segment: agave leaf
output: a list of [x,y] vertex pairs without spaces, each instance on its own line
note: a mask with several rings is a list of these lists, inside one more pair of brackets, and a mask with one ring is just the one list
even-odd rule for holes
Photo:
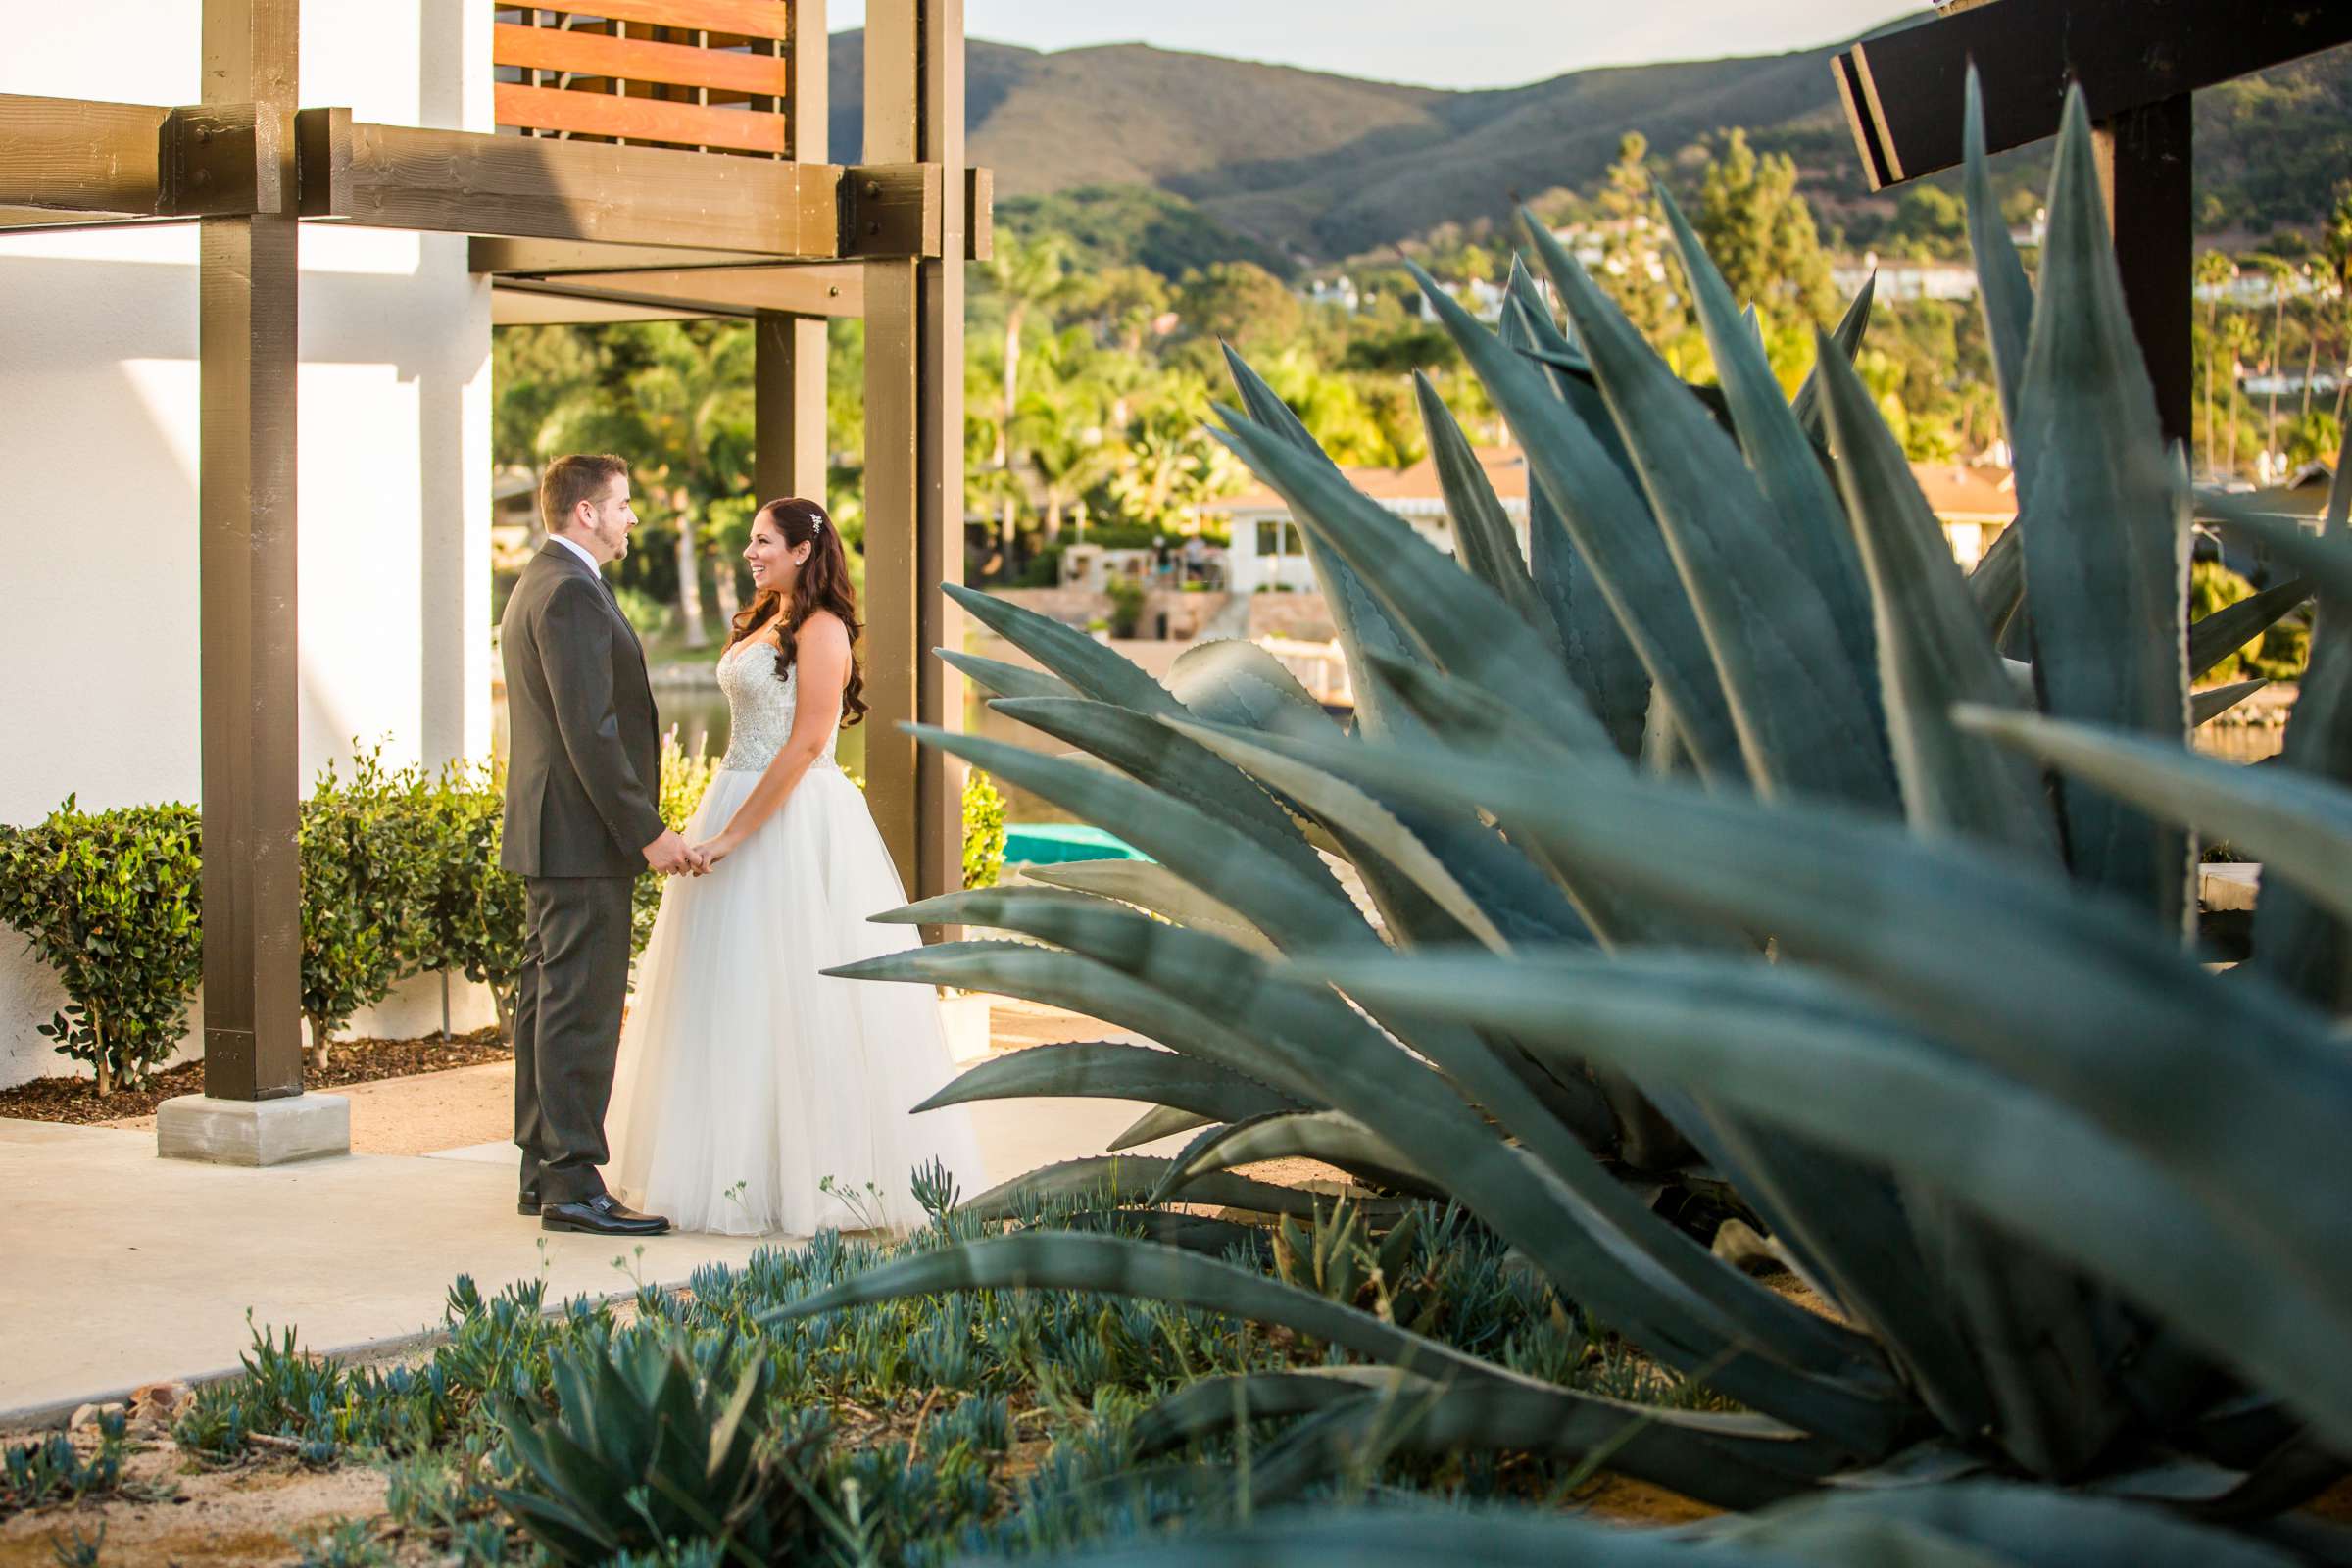
[[[1830,336],[1839,356],[1850,366],[1862,347],[1870,321],[1875,295],[1876,270],[1865,280]],[[1827,448],[1829,441],[1821,400],[1821,358],[1814,364],[1789,406],[1799,424],[1816,448]]]
[[1298,1108],[1297,1101],[1223,1066],[1176,1053],[1111,1041],[1039,1045],[975,1065],[914,1108],[916,1112],[980,1101],[1056,1097],[1102,1098],[1150,1102],[1225,1120]]
[[1923,831],[1972,834],[2055,865],[2059,849],[2037,770],[1994,752],[1954,729],[1948,713],[1957,701],[2018,707],[1991,638],[1984,631],[1938,523],[1858,377],[1822,338],[1816,366],[1846,505],[1869,576],[1887,729],[1909,819]]
[[2198,490],[2194,498],[2197,520],[2215,524],[2226,532],[2250,542],[2308,580],[2324,605],[2352,602],[2352,542],[2340,528],[2322,535],[2311,534],[2297,517],[2261,511],[2237,496],[2211,490]]
[[1389,1187],[1440,1200],[1447,1196],[1446,1189],[1360,1122],[1338,1112],[1281,1111],[1258,1116],[1205,1135],[1179,1157],[1170,1173],[1171,1185],[1180,1187],[1198,1173],[1226,1170],[1270,1159],[1308,1157]]
[[[2190,1522],[2172,1512],[2047,1488],[1984,1479],[1934,1486],[1860,1488],[1784,1506],[1754,1518],[1729,1522],[1720,1533],[1731,1545],[1788,1550],[1808,1562],[1894,1562],[1928,1568],[1990,1562],[2020,1568],[2143,1568],[2152,1564],[2195,1564],[2205,1568],[2289,1568],[2296,1555],[2235,1532]],[[1899,1531],[1898,1540],[1968,1551],[1966,1557],[1886,1554],[1879,1545],[1850,1556],[1838,1547],[1873,1539],[1855,1537],[1844,1528],[1875,1523]]]
[[1372,1359],[1470,1385],[1545,1387],[1539,1382],[1365,1313],[1258,1273],[1169,1248],[1123,1238],[1054,1232],[1030,1232],[926,1251],[897,1260],[804,1298],[758,1314],[761,1322],[789,1321],[858,1305],[965,1289],[1037,1289],[1106,1293],[1227,1313],[1310,1334]]
[[[2323,1018],[2272,988],[2217,978],[2127,911],[2039,875],[1842,811],[1763,808],[1663,784],[1631,785],[1594,772],[1564,798],[1555,775],[1453,759],[1439,778],[1425,758],[1394,748],[1366,748],[1389,756],[1382,784],[1441,802],[1480,802],[1581,864],[1686,912],[1775,933],[1783,951],[1838,968],[1893,1009],[1999,1070],[2017,1075],[2121,1138],[2167,1151],[2205,1200],[2278,1262],[2352,1298],[2352,1253],[2342,1246],[2339,1204],[2313,1200],[2298,1174],[2329,1166],[2352,1120],[2352,1072]],[[2262,1041],[2266,1071],[2237,1073],[2218,1042]]]
[[2014,523],[2002,531],[1981,557],[1967,582],[1981,621],[1996,644],[2004,646],[2024,601],[2025,585],[2022,525]]
[[[1795,569],[1815,586],[1855,670],[1878,669],[1871,605],[1853,533],[1814,447],[1794,416],[1766,358],[1756,322],[1741,320],[1729,287],[1665,185],[1660,182],[1654,189],[1691,287],[1695,308],[1730,408],[1739,445],[1778,525],[1776,532]],[[1817,336],[1818,360],[1838,361],[1827,341]],[[1617,397],[1610,377],[1603,376],[1603,392]],[[1663,500],[1653,485],[1653,502]]]
[[[1173,1162],[1165,1158],[1117,1153],[1059,1162],[1025,1173],[957,1205],[956,1213],[982,1222],[1015,1219],[1041,1205],[1059,1202],[1109,1207],[1148,1202],[1167,1178]],[[1174,1200],[1185,1203],[1213,1204],[1269,1214],[1311,1218],[1318,1204],[1317,1195],[1224,1172],[1209,1172],[1169,1186],[1180,1189]]]
[[1548,612],[1537,598],[1513,529],[1467,438],[1424,373],[1414,371],[1413,388],[1444,496],[1460,564],[1491,588],[1543,636],[1556,636]]
[[[1392,1508],[1282,1513],[1244,1524],[1200,1528],[1039,1561],[1039,1568],[1426,1568],[1431,1561],[1469,1561],[1494,1568],[1555,1568],[1566,1562],[1585,1568],[1689,1568],[1690,1547],[1661,1532],[1631,1531],[1544,1510],[1462,1512]],[[1764,1549],[1730,1548],[1705,1554],[1711,1568],[1792,1568],[1819,1558],[1797,1558]]]
[[1168,687],[1187,710],[1212,721],[1286,732],[1325,733],[1340,727],[1287,668],[1264,649],[1249,641],[1221,639],[1194,645],[1178,657],[1169,670]]
[[[1852,1168],[1749,1134],[1752,1163],[1766,1173],[1765,1200],[1798,1185],[1797,1201],[1771,1205],[1766,1218],[1790,1215],[1837,1296],[1850,1300],[1901,1360],[1947,1431],[1989,1431],[2021,1461],[2040,1475],[2070,1474],[2106,1448],[2132,1415],[2114,1391],[2109,1355],[2073,1326],[2082,1315],[2082,1283],[2073,1274],[2042,1263],[2006,1236],[1991,1250],[1975,1225],[1905,1195],[1926,1259],[1907,1243],[1899,1210],[1858,1215],[1842,1210],[1846,1191],[1868,1203],[1874,1179],[1837,1185]],[[1581,1041],[1599,1040],[1597,1058],[1655,1077],[1640,1065],[1644,1042],[1695,1036],[1698,1050],[1775,1051],[1784,1034],[1823,1035],[1944,1057],[1943,1049],[1802,972],[1776,966],[1664,955],[1607,962],[1484,964],[1463,958],[1379,969],[1362,961],[1338,965],[1332,977],[1366,1002],[1411,990],[1443,994],[1446,1014],[1516,1031],[1541,1057],[1581,1060]],[[1666,1076],[1714,1099],[1708,1078],[1669,1072]],[[1734,1097],[1735,1143],[1753,1107]]]
[[1066,862],[1026,868],[1023,881],[1117,900],[1263,954],[1275,951],[1264,935],[1228,906],[1189,884],[1155,860],[1109,859]]
[[[1068,698],[997,699],[991,709],[1113,764],[1136,780],[1223,822],[1251,840],[1257,855],[1281,860],[1310,884],[1318,876],[1329,882],[1328,870],[1286,813],[1257,784],[1220,759],[1176,736],[1145,714],[1110,703]],[[1189,716],[1170,699],[1171,716]]]
[[1158,1106],[1141,1116],[1106,1144],[1106,1152],[1118,1153],[1169,1137],[1216,1124],[1217,1119],[1182,1111],[1169,1106]]
[[[1440,1000],[1448,1010],[1527,1027],[1571,997],[1595,1026],[1574,1031],[1572,1050],[1705,1086],[1711,1096],[1858,1158],[1886,1163],[1936,1185],[2004,1226],[2112,1280],[2229,1362],[2246,1369],[2334,1434],[2352,1430],[2352,1368],[2308,1376],[2316,1347],[2352,1329],[2352,1306],[2315,1280],[2269,1264],[2259,1248],[2192,1192],[2180,1152],[2132,1147],[2074,1109],[1899,1030],[1838,1024],[1838,1004],[1819,979],[1785,965],[1725,978],[1716,991],[1737,1000],[1694,1018],[1704,1000],[1684,1005],[1715,959],[1656,960],[1639,982],[1616,985],[1601,1004],[1583,964],[1547,969],[1484,959],[1333,963],[1325,971],[1355,995],[1404,993]],[[1781,1008],[1758,1004],[1777,990],[1787,1001]]]
[[[1558,245],[1538,248],[1591,357],[1617,426],[1634,454],[1645,493],[1700,625],[1739,732],[1748,773],[1761,792],[1816,794],[1892,808],[1898,800],[1866,667],[1855,663],[1837,611],[1779,523],[1733,440],[1701,411],[1617,308]],[[1679,694],[1669,694],[1679,721],[1685,712]]]
[[2021,393],[2034,312],[2034,296],[2010,234],[1989,175],[1981,83],[1973,60],[1966,73],[1964,123],[1964,187],[1969,236],[1979,281],[1979,299],[1986,326],[2004,420],[2018,455],[2021,481],[2028,462],[2021,432]]
[[1132,662],[1095,641],[1091,636],[1003,598],[956,583],[944,583],[941,590],[992,630],[1038,661],[1048,671],[1083,695],[1151,714],[1181,710],[1174,697]]
[[[1562,647],[1569,675],[1623,754],[1637,756],[1649,698],[1649,680],[1640,657],[1585,563],[1578,556],[1544,488],[1531,479],[1528,489],[1528,568],[1539,602]],[[1500,337],[1506,347],[1554,346],[1565,356],[1570,352],[1522,262],[1514,256],[1510,284],[1514,308],[1505,311]],[[1580,417],[1595,422],[1615,440],[1604,404],[1580,358],[1577,373],[1553,373],[1551,383]],[[1630,481],[1634,477],[1631,462],[1619,443],[1610,454]]]
[[1058,1219],[1050,1227],[1041,1227],[1047,1233],[1099,1232],[1128,1236],[1227,1261],[1238,1249],[1264,1260],[1270,1258],[1269,1227],[1164,1209],[1095,1210]]
[[1078,695],[1076,689],[1051,673],[944,648],[934,650],[937,657],[994,695],[1008,697],[1057,696],[1070,697]]
[[[1532,1452],[1588,1461],[1722,1507],[1754,1508],[1809,1491],[1837,1460],[1834,1448],[1750,1418],[1669,1411],[1552,1388],[1535,1391],[1449,1387],[1411,1373],[1391,1373],[1387,1384],[1371,1378],[1348,1398],[1332,1401],[1251,1467],[1252,1500],[1264,1507],[1283,1502],[1310,1485],[1360,1463],[1365,1450],[1438,1457],[1483,1451]],[[1554,1561],[1591,1561],[1581,1553]]]
[[[1312,530],[1305,532],[1308,558],[1340,636],[1357,696],[1357,722],[1367,733],[1382,733],[1393,719],[1378,707],[1377,697],[1367,693],[1359,658],[1366,649],[1401,656],[1412,651],[1412,643],[1355,569]],[[1291,410],[1229,345],[1223,345],[1224,357],[1250,419],[1338,476],[1338,470]]]
[[2263,860],[2266,892],[2277,882],[2290,882],[2340,918],[2352,916],[2352,791],[2285,768],[2243,766],[2121,732],[2020,714],[1963,708],[1954,716],[1959,724],[2099,786],[2160,818],[2240,846]]
[[1366,942],[1378,942],[1339,886],[1319,864],[1313,873],[1260,853],[1259,841],[1219,818],[1128,778],[1101,773],[1000,742],[914,725],[909,732],[1002,779],[1030,790],[1087,821],[1118,824],[1121,835],[1202,892],[1228,906],[1283,948],[1298,942],[1329,944],[1351,927]]
[[[2322,606],[2315,621],[2308,663],[2285,736],[2281,760],[2291,770],[2352,786],[2352,597],[2339,597]],[[2255,914],[2253,966],[2321,1005],[2340,1012],[2352,1006],[2352,927],[2322,912],[2295,887],[2287,886],[2263,900]],[[2347,512],[2352,510],[2352,431],[2348,434],[2338,460],[2322,542],[2341,547],[2347,540]]]
[[2191,623],[2188,632],[2188,671],[2193,681],[2233,653],[2259,639],[2269,628],[2312,596],[2312,584],[2307,578],[2297,577],[2258,592],[2245,599],[2221,608]]
[[[2187,529],[2185,480],[2167,460],[2154,396],[2125,304],[2096,172],[2089,122],[2079,89],[2070,89],[2048,203],[2050,217],[2033,330],[2019,386],[2018,440],[2029,521],[2021,526],[2042,706],[2054,717],[2117,723],[2157,737],[2180,738],[2188,710],[2184,643]],[[2060,804],[2065,837],[2076,877],[2132,902],[2170,929],[2180,929],[2188,908],[2189,863],[2186,838],[2097,791],[2066,787]]]
[[1348,485],[1328,464],[1310,460],[1261,427],[1243,419],[1217,437],[1291,503],[1295,519],[1356,571],[1430,660],[1522,706],[1530,720],[1577,746],[1609,747],[1606,733],[1558,669],[1557,652],[1488,587],[1421,538],[1411,527]]
[[1661,695],[1665,695],[1695,764],[1710,781],[1736,781],[1745,777],[1738,731],[1704,637],[1649,508],[1595,432],[1615,429],[1605,417],[1590,426],[1558,399],[1538,373],[1464,312],[1442,288],[1423,282],[1430,305],[1504,415],[1530,463],[1532,477],[1557,509],[1560,521]]
[[2223,714],[2271,683],[2268,679],[2254,679],[2225,685],[2191,693],[2190,722],[2192,727],[2200,727]]
[[[1665,1362],[1694,1373],[1702,1365],[1725,1392],[1767,1413],[1806,1412],[1802,1424],[1867,1450],[1889,1437],[1875,1352],[1858,1337],[1799,1309],[1698,1250],[1631,1194],[1528,1098],[1489,1047],[1466,1029],[1438,1024],[1401,1030],[1418,1051],[1525,1142],[1514,1149],[1459,1098],[1439,1092],[1426,1065],[1385,1042],[1365,1019],[1329,991],[1279,979],[1266,965],[1211,938],[1104,907],[1095,901],[1020,891],[980,890],[951,897],[960,922],[994,925],[1056,943],[1226,1019],[1228,1029],[1249,1031],[1266,1076],[1279,1086],[1313,1083],[1313,1099],[1373,1128],[1419,1170],[1443,1173],[1452,1193],[1584,1303]],[[934,978],[919,953],[850,966],[875,977]],[[1768,1368],[1747,1347],[1784,1358],[1790,1369]]]

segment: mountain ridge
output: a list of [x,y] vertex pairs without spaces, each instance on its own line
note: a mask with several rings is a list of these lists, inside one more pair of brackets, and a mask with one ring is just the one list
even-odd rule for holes
[[[995,169],[998,197],[1012,204],[1088,187],[1139,187],[1181,199],[1236,239],[1235,255],[1274,253],[1303,266],[1335,261],[1418,237],[1445,223],[1508,220],[1513,203],[1560,186],[1591,190],[1615,156],[1623,131],[1640,129],[1665,161],[1719,129],[1742,125],[1758,147],[1794,157],[1806,195],[1835,221],[1845,212],[1882,220],[1892,200],[1866,192],[1830,72],[1838,44],[1761,56],[1584,69],[1512,88],[1449,89],[1382,82],[1304,69],[1121,42],[1050,52],[972,38],[967,43],[967,157]],[[2264,140],[2299,137],[2290,171],[2241,179],[2202,226],[2276,216],[2296,204],[2279,192],[2321,176],[2340,150],[2351,166],[2352,54],[2337,51],[2199,96],[2200,171],[2265,157]],[[853,29],[830,37],[830,156],[854,162],[861,139],[863,34]]]

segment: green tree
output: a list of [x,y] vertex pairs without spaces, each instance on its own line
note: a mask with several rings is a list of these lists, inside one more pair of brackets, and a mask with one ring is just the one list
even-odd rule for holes
[[2204,328],[2197,347],[2203,370],[2205,469],[2209,473],[2217,473],[2214,447],[2216,420],[2214,405],[2214,373],[2223,355],[2223,340],[2218,326],[2223,292],[2238,270],[2229,255],[2210,249],[2199,254],[2194,265],[2194,282],[2206,292]]
[[1796,189],[1797,168],[1787,154],[1756,155],[1742,128],[1726,131],[1721,151],[1711,157],[1703,174],[1694,225],[1736,296],[1768,315],[1785,314],[1805,321],[1833,320],[1837,308],[1828,263],[1808,205]]
[[1678,294],[1681,273],[1665,246],[1653,208],[1647,139],[1639,131],[1627,131],[1621,136],[1617,160],[1611,165],[1597,200],[1602,257],[1595,277],[1644,336],[1655,342],[1679,324]]
[[1200,337],[1230,342],[1247,351],[1296,342],[1304,335],[1303,305],[1279,278],[1252,262],[1218,262],[1205,269],[1188,272],[1179,286],[1177,308],[1188,330]]

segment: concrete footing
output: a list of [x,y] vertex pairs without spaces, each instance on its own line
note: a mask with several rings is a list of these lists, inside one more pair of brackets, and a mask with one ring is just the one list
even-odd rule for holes
[[223,1100],[202,1095],[179,1096],[162,1102],[157,1111],[157,1152],[162,1157],[259,1167],[350,1153],[350,1103],[344,1096],[307,1093],[287,1098],[252,1102]]

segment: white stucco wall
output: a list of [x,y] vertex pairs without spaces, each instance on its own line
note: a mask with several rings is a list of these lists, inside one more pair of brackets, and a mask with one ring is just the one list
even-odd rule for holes
[[[0,466],[9,491],[0,555],[0,821],[33,821],[71,793],[88,808],[199,797],[196,229],[176,226],[0,236]],[[309,225],[303,228],[299,433],[301,764],[306,780],[361,738],[396,763],[488,756],[490,741],[489,502],[490,312],[487,284],[467,272],[465,238]],[[487,131],[491,126],[490,12],[468,0],[394,0],[367,6],[314,3],[303,8],[302,104],[350,107],[359,120]],[[169,104],[199,101],[200,7],[142,0],[89,0],[71,8],[0,0],[0,92]],[[12,933],[0,932],[0,1085],[64,1066],[34,1031],[61,1000]]]

